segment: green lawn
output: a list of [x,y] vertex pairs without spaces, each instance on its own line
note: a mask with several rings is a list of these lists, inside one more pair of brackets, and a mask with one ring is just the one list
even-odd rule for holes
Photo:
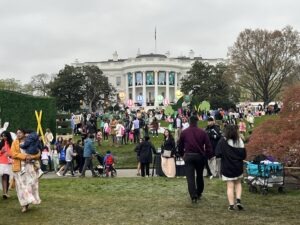
[[38,224],[46,225],[81,224],[87,225],[98,224],[125,224],[133,225],[152,224],[156,225],[160,224],[167,225],[182,224],[186,225],[193,224],[207,224],[211,225],[218,224],[278,224],[292,225],[299,224],[299,213],[300,191],[289,191],[285,194],[280,194],[274,191],[265,196],[248,192],[245,186],[242,200],[245,206],[246,211],[227,212],[227,201],[225,193],[225,183],[219,180],[205,180],[206,184],[203,199],[196,205],[192,205],[188,197],[186,180],[182,178],[169,179],[156,177],[154,178],[91,178],[81,179],[77,178],[49,179],[42,179],[40,183],[40,194],[42,201],[41,206],[31,206],[29,211],[23,215],[20,211],[20,207],[15,192],[11,192],[11,199],[0,201],[0,224],[29,224],[33,225]]

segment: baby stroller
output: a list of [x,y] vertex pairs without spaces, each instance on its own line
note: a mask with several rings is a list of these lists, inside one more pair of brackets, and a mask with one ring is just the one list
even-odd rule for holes
[[99,154],[97,153],[95,156],[99,164],[96,167],[95,165],[94,172],[95,172],[97,176],[102,177],[105,175],[105,169],[103,163],[103,157]]
[[113,177],[117,176],[117,172],[113,165],[107,166],[108,165],[104,165],[104,157],[97,153],[96,156],[95,154],[97,160],[99,164],[94,168],[95,173],[100,177],[105,177],[107,173],[109,173],[110,172],[112,177]]
[[273,187],[277,187],[279,193],[283,193],[284,189],[284,167],[282,163],[276,162],[272,162],[268,160],[263,160],[265,161],[257,162],[246,162],[247,182],[249,186],[249,192],[253,192],[254,193],[258,192],[258,187],[259,189],[261,194],[266,195],[268,194],[268,189]]

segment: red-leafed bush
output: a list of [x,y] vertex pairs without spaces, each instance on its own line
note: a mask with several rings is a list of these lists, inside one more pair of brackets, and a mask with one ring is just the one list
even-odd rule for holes
[[283,107],[280,113],[279,117],[268,120],[263,123],[256,128],[253,132],[251,136],[247,145],[246,144],[248,155],[248,160],[252,160],[255,155],[262,154],[272,156],[277,160],[283,163],[288,166],[300,166],[300,84],[299,84],[292,87],[285,91],[283,99]]

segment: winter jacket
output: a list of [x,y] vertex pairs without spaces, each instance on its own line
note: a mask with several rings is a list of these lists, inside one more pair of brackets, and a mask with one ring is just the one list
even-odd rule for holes
[[219,141],[222,136],[222,134],[219,126],[217,125],[213,125],[211,126],[207,126],[206,130],[205,130],[208,135],[210,141],[213,149],[215,151],[217,145]]
[[36,154],[41,151],[42,146],[41,148],[41,143],[38,136],[36,132],[31,132],[26,138],[23,144],[20,145],[20,146],[27,154],[31,154],[32,155]]
[[73,150],[73,145],[69,145],[67,149],[66,150],[66,162],[71,162],[72,161],[74,156],[76,156],[76,152],[75,154]]
[[170,150],[172,151],[171,156],[172,158],[175,155],[176,151],[174,138],[169,138],[165,140],[164,141],[164,142],[161,147],[161,154],[163,154],[164,150]]
[[138,150],[137,155],[141,163],[152,163],[152,153],[155,154],[156,154],[156,150],[152,143],[148,141],[143,141],[139,146]]
[[[13,142],[11,148],[11,157],[14,159],[12,165],[12,171],[15,172],[19,172],[21,169],[21,161],[25,161],[26,157],[26,154],[21,153],[20,145],[20,141],[18,139],[14,141]],[[33,159],[38,160],[40,157],[40,151],[38,154],[32,155],[31,156]]]
[[83,157],[91,157],[93,156],[91,155],[96,153],[95,150],[94,144],[92,139],[88,138],[85,140],[84,147],[84,152]]
[[187,153],[197,153],[210,159],[212,156],[213,158],[213,152],[212,147],[207,134],[201,129],[194,125],[190,125],[190,127],[184,130],[181,134],[178,143],[178,149],[181,156],[182,156]]
[[216,148],[216,155],[217,157],[221,157],[221,171],[222,175],[227,176],[225,177],[232,178],[237,177],[243,174],[243,161],[246,157],[246,150],[243,143],[242,139],[239,139],[235,144],[232,139],[226,140],[225,138],[221,138]]

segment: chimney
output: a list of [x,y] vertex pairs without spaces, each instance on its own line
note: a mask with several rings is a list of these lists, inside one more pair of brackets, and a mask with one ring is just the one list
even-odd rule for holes
[[113,54],[113,61],[118,61],[118,54],[116,50]]
[[192,50],[190,50],[189,54],[189,58],[192,59],[194,59],[194,51]]

